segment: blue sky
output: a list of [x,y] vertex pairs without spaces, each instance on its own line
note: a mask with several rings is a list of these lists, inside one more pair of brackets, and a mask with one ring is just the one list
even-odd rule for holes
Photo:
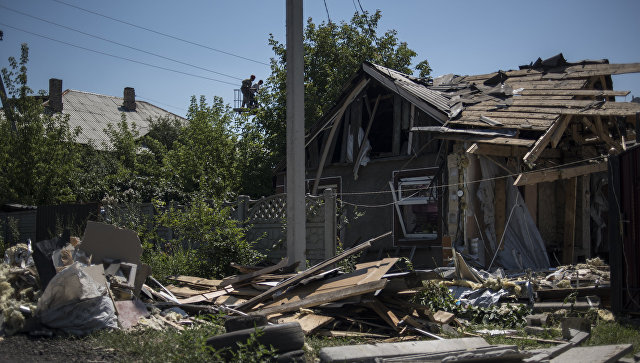
[[[108,1],[54,0],[0,0],[0,28],[4,33],[4,39],[0,44],[0,67],[6,67],[8,56],[18,57],[21,43],[26,42],[30,45],[29,84],[35,91],[48,88],[48,79],[54,77],[63,79],[63,89],[72,89],[122,97],[123,87],[135,87],[137,97],[184,116],[192,95],[221,96],[227,104],[233,102],[233,91],[250,73],[266,79],[269,74],[268,61],[273,54],[267,42],[270,32],[282,43],[285,37],[285,1],[264,0],[246,1],[194,0],[186,2],[159,0],[112,0]],[[360,0],[361,7],[371,12],[380,9],[383,15],[378,31],[397,29],[398,37],[418,53],[413,64],[427,58],[433,69],[433,75],[450,73],[473,74],[512,69],[541,57],[546,58],[562,52],[568,61],[608,58],[612,63],[640,62],[640,0],[608,1],[572,0],[511,1],[401,0]],[[348,21],[360,6],[357,0],[326,0],[329,15],[334,22]],[[640,96],[640,74],[614,76],[614,89],[631,91],[633,95]],[[233,56],[169,38],[77,9],[61,2],[239,56]],[[308,0],[304,2],[304,18],[312,17],[317,24],[328,20],[323,0]],[[8,10],[17,11],[165,57],[161,58],[103,41]],[[104,53],[182,72],[177,73],[88,51],[11,28],[17,28]]]

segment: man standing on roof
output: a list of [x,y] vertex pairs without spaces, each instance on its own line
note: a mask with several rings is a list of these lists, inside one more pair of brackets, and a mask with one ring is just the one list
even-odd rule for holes
[[250,104],[251,95],[251,91],[250,90],[252,86],[252,84],[255,79],[255,75],[251,75],[250,78],[246,79],[242,81],[241,90],[243,97],[242,104],[242,108]]
[[249,105],[250,108],[256,108],[257,104],[256,95],[260,88],[263,83],[263,80],[259,80],[258,82],[253,84],[250,90],[251,95]]

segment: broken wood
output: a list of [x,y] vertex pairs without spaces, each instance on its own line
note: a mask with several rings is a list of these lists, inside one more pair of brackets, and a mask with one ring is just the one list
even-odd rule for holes
[[574,178],[578,176],[605,171],[607,170],[607,161],[603,162],[571,167],[567,167],[558,169],[526,172],[519,174],[513,185],[518,186],[536,184],[544,182],[552,182],[558,180]]
[[229,294],[235,290],[230,286],[228,286],[216,291],[208,293],[197,295],[192,296],[184,299],[177,299],[177,302],[181,304],[188,304],[206,301],[210,302],[214,299]]
[[310,276],[315,274],[321,270],[334,264],[358,252],[370,247],[372,242],[391,235],[391,231],[371,239],[357,246],[347,250],[332,258],[324,261],[298,274],[274,287],[255,297],[237,307],[238,310],[247,310],[270,297],[277,292],[282,290]]
[[255,277],[273,272],[287,266],[288,261],[288,257],[284,257],[278,264],[271,266],[255,271],[241,275],[237,276],[232,276],[224,278],[220,283],[220,285],[225,286],[237,284],[245,281],[253,279]]
[[[373,109],[370,114],[370,118],[363,138],[363,146],[367,139],[368,141],[368,136],[370,132],[378,106],[380,101],[381,95],[378,95],[374,105]],[[358,180],[358,172],[360,164],[360,161],[363,156],[364,152],[364,147],[360,147],[357,156],[354,160],[354,169],[353,167],[354,180]]]
[[538,158],[549,143],[556,132],[563,133],[569,123],[564,123],[558,119],[547,130],[536,142],[529,152],[524,156],[523,161],[531,168],[533,167],[534,163]]
[[339,125],[346,108],[357,96],[364,88],[369,83],[369,79],[363,79],[354,89],[345,100],[342,106],[338,110],[333,118],[334,122],[330,131],[327,141],[323,146],[322,150],[323,150],[319,163],[313,185],[312,194],[316,195],[320,179],[326,161],[330,146],[333,141],[333,138]]
[[335,320],[335,317],[313,314],[307,314],[302,316],[292,316],[280,318],[276,319],[278,324],[284,323],[295,322],[299,323],[305,335],[311,334],[312,333],[319,328]]
[[372,310],[386,322],[389,326],[397,331],[401,329],[399,325],[400,319],[388,308],[375,297],[363,302],[363,306],[364,305]]
[[383,289],[387,282],[386,278],[381,280],[354,286],[337,291],[317,294],[312,295],[305,299],[257,310],[249,313],[250,315],[261,314],[266,315],[294,311],[304,308],[313,307],[326,303],[340,300],[355,296],[357,296]]

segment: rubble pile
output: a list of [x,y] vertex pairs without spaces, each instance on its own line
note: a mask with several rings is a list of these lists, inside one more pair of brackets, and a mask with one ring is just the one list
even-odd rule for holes
[[[189,276],[166,276],[171,283],[164,286],[152,276],[150,267],[140,261],[142,250],[135,232],[100,223],[89,222],[82,239],[65,235],[51,240],[19,245],[8,250],[4,262],[0,267],[0,289],[1,331],[7,335],[23,332],[38,335],[51,335],[59,331],[75,335],[85,335],[99,329],[181,329],[199,322],[199,314],[222,314],[228,317],[227,334],[210,338],[209,345],[216,348],[253,331],[255,326],[283,326],[260,338],[269,341],[272,334],[315,335],[334,337],[361,337],[409,347],[400,342],[425,338],[443,341],[443,336],[474,336],[455,340],[473,345],[473,359],[496,357],[518,361],[539,361],[568,353],[587,338],[590,323],[571,321],[578,318],[574,311],[602,308],[607,302],[609,279],[608,267],[597,258],[574,266],[563,266],[552,270],[506,274],[500,269],[490,272],[474,269],[456,251],[453,267],[442,267],[432,270],[400,270],[396,265],[400,258],[385,258],[378,261],[359,263],[349,272],[335,266],[369,247],[377,237],[307,269],[296,272],[297,266],[284,258],[276,265],[265,267],[232,265],[238,273],[218,280]],[[510,335],[524,325],[531,338],[566,346],[564,350],[523,352],[512,346],[490,346],[480,336],[497,334]],[[397,355],[379,355],[388,358],[420,353],[423,358],[434,359],[451,347],[443,348],[442,342],[433,352],[389,348]],[[325,348],[321,354],[322,361],[362,360],[337,348]],[[562,321],[564,340],[550,340],[537,337],[554,321]],[[301,346],[281,347],[280,353],[300,355]],[[474,330],[476,324],[495,324],[504,328]],[[601,318],[610,317],[606,310],[596,310]],[[614,352],[628,352],[628,348],[622,347]]]

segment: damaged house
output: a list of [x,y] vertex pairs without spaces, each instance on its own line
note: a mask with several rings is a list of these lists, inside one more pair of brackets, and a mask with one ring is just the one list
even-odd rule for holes
[[[568,63],[561,54],[546,60],[539,60],[516,70],[469,76],[446,75],[433,80],[417,78],[366,62],[344,88],[337,102],[310,131],[306,141],[306,174],[309,193],[316,193],[328,187],[336,190],[348,220],[339,237],[347,247],[390,230],[394,233],[371,250],[372,255],[402,254],[412,258],[414,265],[429,267],[449,262],[454,248],[482,267],[501,266],[510,269],[541,268],[580,261],[598,255],[608,257],[608,233],[607,156],[622,152],[636,142],[636,125],[640,104],[616,101],[614,97],[627,96],[629,92],[613,90],[611,75],[640,72],[640,64],[609,64],[607,60]],[[286,188],[284,171],[280,171],[277,178],[281,188]]]

